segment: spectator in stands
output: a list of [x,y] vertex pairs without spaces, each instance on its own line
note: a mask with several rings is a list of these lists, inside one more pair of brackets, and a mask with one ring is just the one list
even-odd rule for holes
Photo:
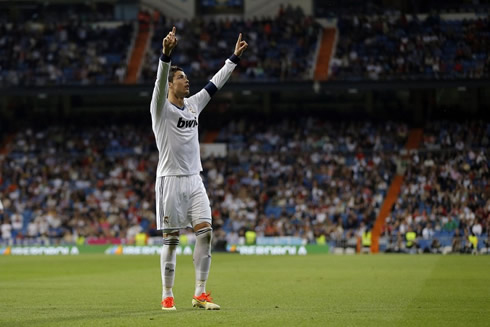
[[3,223],[1,224],[0,229],[2,238],[2,242],[7,245],[12,245],[13,243],[12,230],[12,226],[9,220],[9,219],[4,217]]
[[410,250],[412,249],[417,250],[418,248],[417,239],[417,235],[415,231],[413,230],[411,226],[409,226],[407,231],[405,235],[405,239],[406,243],[405,242],[405,247]]
[[456,229],[454,233],[453,239],[452,242],[452,252],[455,253],[459,253],[463,252],[463,246],[462,239],[460,235],[459,229]]
[[466,253],[477,254],[478,252],[478,243],[479,239],[478,238],[474,233],[470,233],[467,237],[467,239],[465,245],[465,251]]

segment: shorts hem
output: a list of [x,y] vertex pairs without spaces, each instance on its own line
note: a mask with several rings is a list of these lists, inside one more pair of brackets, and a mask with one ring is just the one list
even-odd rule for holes
[[187,227],[174,227],[170,228],[161,228],[157,230],[164,232],[162,233],[172,233],[178,231],[182,230],[180,229],[184,229]]
[[203,223],[210,223],[208,224],[212,225],[212,218],[197,218],[199,219],[192,220],[192,227],[194,227],[196,225]]

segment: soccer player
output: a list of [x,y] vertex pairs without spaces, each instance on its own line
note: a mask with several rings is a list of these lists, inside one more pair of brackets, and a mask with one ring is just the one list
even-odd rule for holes
[[189,81],[182,68],[170,65],[170,56],[177,43],[176,28],[174,27],[162,41],[163,48],[159,63],[158,70],[150,107],[153,131],[155,135],[159,156],[155,188],[156,196],[156,218],[157,228],[163,231],[163,245],[161,253],[162,297],[162,310],[175,310],[173,291],[176,263],[176,249],[179,243],[179,230],[191,225],[196,235],[196,240],[193,257],[196,277],[195,293],[192,302],[192,306],[211,310],[219,310],[220,306],[212,302],[210,295],[205,291],[211,262],[212,221],[210,203],[200,175],[202,170],[198,137],[198,116],[210,100],[212,95],[224,85],[238,63],[241,55],[248,46],[240,33],[233,55],[226,60],[224,65],[201,91],[188,98],[189,92]]

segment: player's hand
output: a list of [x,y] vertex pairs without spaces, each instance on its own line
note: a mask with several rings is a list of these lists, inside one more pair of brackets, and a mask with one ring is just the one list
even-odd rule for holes
[[239,57],[240,57],[245,50],[248,46],[247,42],[243,41],[242,40],[242,33],[240,33],[236,44],[234,54]]
[[163,54],[170,56],[170,55],[172,51],[175,47],[176,46],[178,41],[176,37],[176,30],[175,25],[170,33],[164,38],[162,43],[163,47]]

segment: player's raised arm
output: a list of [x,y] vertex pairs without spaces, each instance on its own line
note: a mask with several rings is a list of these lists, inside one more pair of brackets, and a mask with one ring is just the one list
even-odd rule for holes
[[241,56],[248,46],[247,42],[242,40],[242,33],[240,33],[238,37],[233,55],[227,59],[226,58],[225,64],[213,77],[207,85],[199,92],[193,96],[189,98],[189,101],[194,102],[198,108],[200,113],[205,106],[209,101],[211,97],[215,94],[217,90],[221,89],[231,75],[233,71],[239,62]]
[[170,67],[170,56],[173,50],[177,44],[176,31],[175,25],[173,28],[163,40],[162,43],[162,54],[160,58],[159,63],[157,74],[150,107],[152,116],[153,115],[157,118],[161,117],[161,115],[165,102],[167,96],[168,86],[168,75]]

